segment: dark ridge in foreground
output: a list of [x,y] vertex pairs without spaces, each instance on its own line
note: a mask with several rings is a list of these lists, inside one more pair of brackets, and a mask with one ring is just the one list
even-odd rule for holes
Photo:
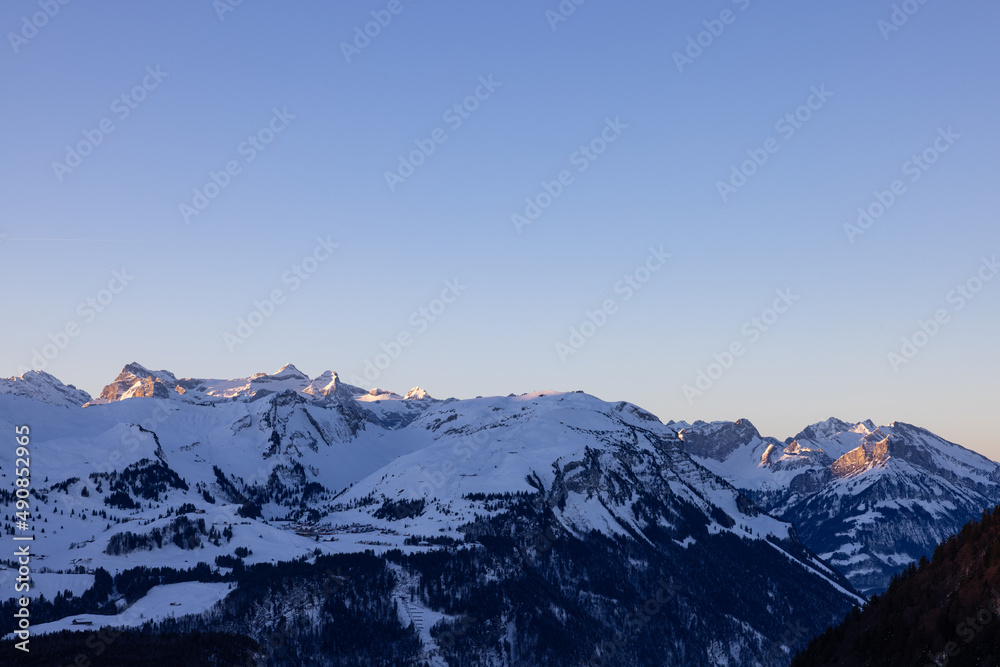
[[901,576],[895,577],[884,595],[874,596],[862,610],[855,608],[840,625],[832,628],[813,640],[806,649],[793,660],[792,667],[850,666],[877,665],[885,667],[939,667],[994,667],[1000,665],[1000,509],[984,512],[981,521],[967,523],[962,531],[939,545],[930,562],[923,558],[918,566],[910,566]]

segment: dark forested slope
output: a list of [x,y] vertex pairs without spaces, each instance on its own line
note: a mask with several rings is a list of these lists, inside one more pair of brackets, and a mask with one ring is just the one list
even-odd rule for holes
[[1000,507],[984,513],[981,521],[968,523],[961,532],[938,545],[931,561],[923,560],[894,579],[884,596],[875,596],[862,610],[855,609],[843,622],[815,639],[792,663],[793,667],[876,665],[887,667],[936,665],[989,667],[1000,665]]

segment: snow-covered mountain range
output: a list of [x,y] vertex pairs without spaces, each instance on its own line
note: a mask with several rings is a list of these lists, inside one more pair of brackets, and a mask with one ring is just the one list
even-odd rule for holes
[[675,424],[687,452],[702,464],[735,485],[771,514],[796,524],[800,539],[849,578],[858,590],[868,594],[884,591],[892,576],[924,556],[929,557],[937,543],[960,530],[965,523],[979,518],[983,510],[1000,503],[1000,466],[985,457],[916,426],[898,422],[880,427],[869,421],[850,423],[833,418],[810,426],[783,442],[761,435],[749,421]]
[[[666,423],[631,403],[607,403],[585,393],[542,392],[517,396],[437,400],[418,387],[403,395],[345,385],[334,372],[310,378],[289,364],[277,372],[227,380],[191,379],[129,363],[96,399],[42,372],[0,381],[0,429],[31,426],[35,591],[51,599],[59,591],[91,589],[97,571],[120,572],[137,567],[189,568],[203,561],[219,576],[233,576],[256,564],[369,553],[385,572],[388,608],[419,639],[420,659],[430,664],[530,664],[561,640],[573,646],[572,659],[556,664],[640,664],[648,651],[688,664],[783,665],[808,638],[842,616],[858,599],[855,590],[877,590],[885,577],[926,552],[966,514],[996,502],[1000,480],[995,463],[913,426],[825,421],[784,442],[762,437],[750,423]],[[272,630],[281,613],[236,614],[224,599],[212,612],[220,628],[256,637]],[[0,450],[0,486],[12,481],[13,449]],[[464,641],[441,641],[442,632],[452,636],[475,615],[477,631],[463,630]],[[469,567],[481,574],[445,582],[432,580]],[[72,623],[52,618],[54,630]]]

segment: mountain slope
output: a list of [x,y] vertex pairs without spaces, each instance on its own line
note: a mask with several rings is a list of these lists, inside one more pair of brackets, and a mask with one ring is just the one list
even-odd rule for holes
[[[543,393],[448,404],[414,422],[412,427],[433,433],[436,443],[388,464],[338,497],[326,521],[349,519],[384,532],[403,530],[419,543],[438,540],[457,545],[471,541],[486,548],[471,550],[473,562],[482,561],[490,582],[519,593],[514,602],[527,607],[521,612],[539,624],[538,605],[559,617],[576,621],[549,631],[582,651],[574,659],[619,664],[650,664],[654,653],[668,664],[782,665],[795,644],[822,626],[833,610],[856,601],[847,582],[800,544],[792,527],[765,514],[730,485],[697,464],[681,450],[676,435],[648,413],[628,404],[605,404],[587,395]],[[522,634],[526,647],[490,651],[481,645],[445,654],[454,661],[473,660],[472,664],[524,664],[550,640]],[[464,602],[483,593],[457,576],[440,599],[453,614],[487,616],[485,608]],[[647,603],[658,611],[641,639],[630,639],[628,610],[643,609]],[[500,607],[483,620],[496,629],[510,622],[509,609]],[[806,608],[811,610],[801,637],[785,638],[787,625],[806,617]],[[588,638],[596,630],[609,641],[596,645]],[[543,605],[536,590],[551,591]],[[406,560],[420,570],[418,556]],[[698,629],[678,635],[678,628]]]

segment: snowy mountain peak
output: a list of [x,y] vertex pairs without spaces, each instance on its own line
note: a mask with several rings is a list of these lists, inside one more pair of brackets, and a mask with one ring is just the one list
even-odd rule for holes
[[[818,440],[830,437],[838,433],[846,432],[852,429],[852,424],[836,418],[832,417],[828,419],[808,426],[795,436],[786,440],[789,443],[800,440]],[[872,424],[869,420],[863,424]],[[875,430],[873,423],[870,430]]]
[[[342,384],[337,373],[327,370],[318,377],[311,381],[307,387],[302,392],[308,394],[315,396],[329,396],[335,394]],[[279,374],[288,367],[286,365]]]
[[130,373],[140,377],[150,376],[151,372],[145,367],[137,362],[131,362],[124,367],[122,373]]
[[424,390],[421,387],[417,386],[410,389],[404,397],[404,400],[408,399],[413,400],[432,399],[432,397]]
[[289,363],[281,367],[277,372],[269,377],[275,378],[288,379],[293,378],[305,380],[309,379],[307,375],[297,369],[293,364]]
[[72,385],[66,385],[53,376],[43,371],[28,371],[20,376],[7,379],[0,379],[0,395],[7,394],[22,396],[55,405],[78,407],[90,401],[92,397],[86,392],[78,389]]

